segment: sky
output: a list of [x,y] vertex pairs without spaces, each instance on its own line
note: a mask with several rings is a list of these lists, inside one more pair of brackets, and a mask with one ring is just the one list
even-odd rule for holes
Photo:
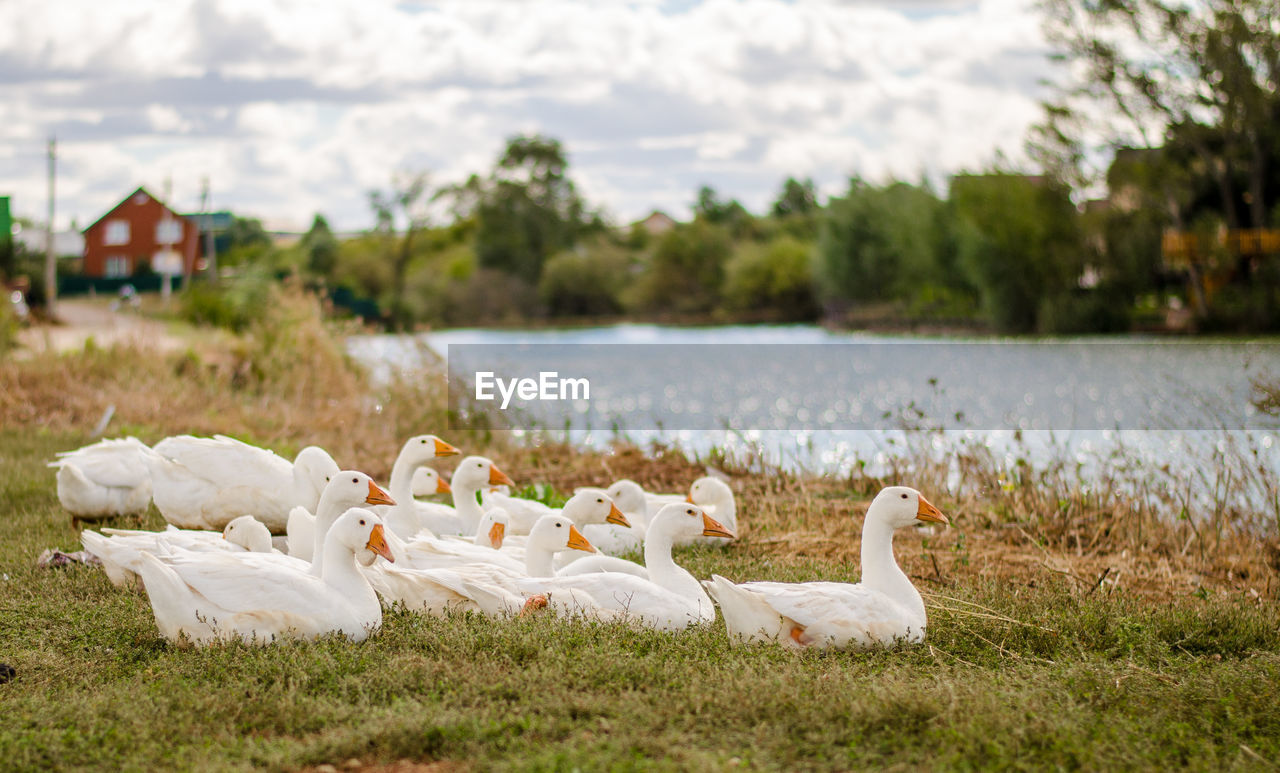
[[560,140],[568,151],[571,174],[588,203],[621,225],[659,209],[683,219],[703,183],[759,212],[767,210],[787,177],[812,177],[824,195],[840,194],[853,174],[873,181],[934,179],[988,165],[1000,156],[1021,164],[1026,129],[1040,118],[1041,81],[1052,73],[1032,0],[720,0],[382,2],[378,0],[3,0],[6,23],[0,26],[0,195],[11,195],[16,215],[45,219],[47,136],[58,137],[57,226],[86,226],[141,184],[182,211],[199,209],[201,180],[208,177],[213,207],[260,218],[273,230],[304,230],[318,211],[339,231],[371,227],[368,191],[388,188],[396,173],[426,171],[437,185],[488,172],[511,135],[539,132]]

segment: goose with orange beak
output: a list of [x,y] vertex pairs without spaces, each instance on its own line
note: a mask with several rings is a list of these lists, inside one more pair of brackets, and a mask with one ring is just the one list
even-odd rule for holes
[[735,584],[717,574],[704,584],[719,604],[732,641],[775,641],[792,648],[857,649],[923,641],[927,620],[923,598],[897,563],[891,546],[895,530],[921,523],[949,525],[949,519],[917,490],[908,487],[896,486],[883,489],[873,500],[864,520],[861,548],[862,582],[856,584],[828,582],[791,583],[757,582]]
[[[509,477],[488,458],[477,456],[468,456],[459,461],[448,484],[452,499],[452,506],[429,502],[414,502],[412,508],[417,528],[412,534],[393,523],[393,529],[405,539],[413,537],[423,528],[434,536],[453,535],[470,536],[474,534],[484,513],[477,501],[477,495],[484,488],[491,485],[514,485]],[[403,483],[406,493],[410,491],[411,480]],[[398,498],[397,489],[394,485],[390,493]],[[393,474],[393,483],[401,483]]]
[[381,519],[367,508],[352,508],[335,520],[324,538],[324,568],[319,578],[293,567],[287,562],[261,560],[267,557],[255,554],[260,560],[247,562],[227,553],[185,553],[160,559],[150,553],[144,553],[139,571],[161,634],[172,641],[205,644],[219,640],[240,639],[261,644],[281,638],[312,638],[336,632],[354,641],[363,640],[380,626],[383,614],[377,596],[357,566],[356,554],[368,551],[392,561]]

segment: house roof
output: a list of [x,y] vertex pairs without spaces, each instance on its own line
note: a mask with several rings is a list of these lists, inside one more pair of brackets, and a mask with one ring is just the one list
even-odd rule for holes
[[123,198],[114,206],[92,223],[81,231],[82,234],[86,234],[117,211],[132,198],[140,193],[145,195],[160,204],[165,210],[176,218],[186,219],[186,217],[174,211],[162,201],[148,191],[142,186],[140,186]]

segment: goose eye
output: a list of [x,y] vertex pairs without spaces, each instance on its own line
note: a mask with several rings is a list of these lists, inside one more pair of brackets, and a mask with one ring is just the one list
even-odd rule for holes
[[325,481],[328,482],[331,480],[331,476],[325,476]]
[[603,499],[602,498],[598,498],[597,501],[599,503],[603,503]]
[[359,525],[366,525],[366,521],[363,519],[362,518],[359,522]]
[[908,494],[904,493],[901,496],[902,499],[908,499]]
[[562,526],[562,524],[560,523],[556,523],[556,527],[559,528],[563,527]]
[[484,466],[483,463],[477,463],[477,467],[482,467]]
[[425,439],[421,439],[420,442],[422,444],[426,444],[427,442],[428,441],[424,438]]
[[352,478],[353,483],[359,483],[359,479],[355,477]]
[[689,510],[687,510],[687,514],[691,515],[695,515],[695,512],[691,509]]

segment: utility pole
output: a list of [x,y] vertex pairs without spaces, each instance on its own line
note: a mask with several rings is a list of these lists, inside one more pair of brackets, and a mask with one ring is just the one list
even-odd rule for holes
[[[163,251],[166,259],[162,262],[162,273],[161,296],[163,305],[166,309],[169,307],[172,293],[172,281],[173,275],[168,261],[172,258],[173,244],[167,241],[159,246],[169,248]],[[163,205],[167,210],[171,194],[172,182],[170,176],[166,176],[163,191],[164,198]],[[161,216],[167,219],[167,213]]]
[[46,228],[45,281],[45,307],[47,316],[51,320],[56,318],[57,304],[57,289],[56,258],[54,242],[56,141],[51,134],[48,141],[48,208]]
[[218,279],[216,248],[213,230],[213,215],[210,204],[210,194],[209,179],[206,175],[202,180],[201,209],[204,214],[206,259],[207,259],[206,276],[216,284]]

